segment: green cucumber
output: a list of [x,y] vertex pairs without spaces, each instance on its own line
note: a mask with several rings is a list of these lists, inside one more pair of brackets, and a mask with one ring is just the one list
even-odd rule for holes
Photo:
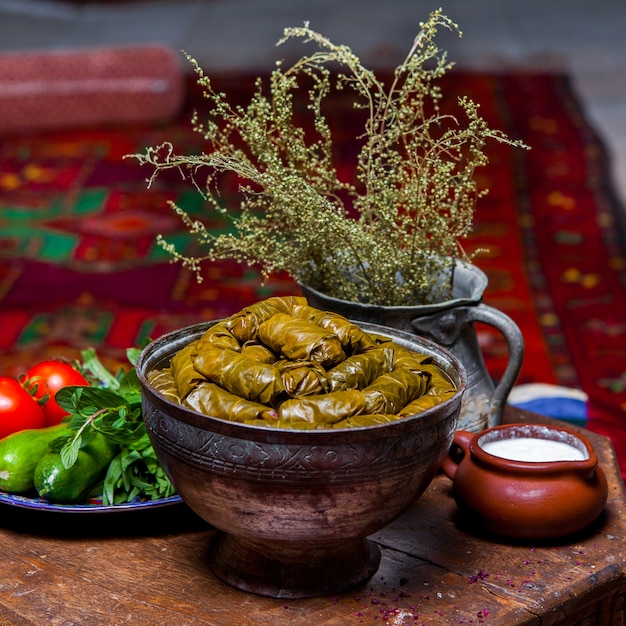
[[110,463],[117,453],[118,447],[106,437],[100,433],[96,433],[93,439],[79,450],[76,462],[69,468],[64,467],[61,458],[60,452],[50,451],[41,458],[35,469],[34,476],[34,483],[39,496],[51,502],[62,504],[77,503],[83,501],[92,487],[104,476]]
[[29,429],[16,432],[0,440],[0,490],[13,494],[23,494],[34,490],[34,470],[40,460],[49,450],[49,443],[61,435],[67,430],[67,426],[62,424],[38,429]]

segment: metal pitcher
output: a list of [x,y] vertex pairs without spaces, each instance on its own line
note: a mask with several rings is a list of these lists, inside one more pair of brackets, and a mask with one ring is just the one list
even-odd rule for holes
[[[506,401],[520,371],[524,353],[524,342],[520,329],[510,317],[498,310],[483,303],[482,298],[488,282],[486,274],[474,265],[458,260],[454,269],[452,298],[435,304],[410,306],[384,306],[347,301],[328,296],[304,284],[299,285],[310,306],[335,312],[355,321],[363,321],[411,332],[431,339],[450,350],[465,367],[468,379],[468,386],[463,399],[458,429],[475,432],[500,424]],[[488,374],[478,343],[475,325],[477,321],[492,326],[502,334],[508,347],[508,362],[501,380],[496,385]]]

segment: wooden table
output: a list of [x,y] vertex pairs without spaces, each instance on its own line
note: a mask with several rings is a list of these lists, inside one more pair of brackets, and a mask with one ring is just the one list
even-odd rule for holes
[[[624,492],[612,448],[607,439],[585,432],[592,442],[609,481],[609,498],[604,517],[585,534],[559,543],[512,545],[466,533],[456,521],[456,506],[450,494],[450,481],[442,475],[436,477],[425,494],[402,516],[374,537],[383,553],[380,569],[367,585],[337,597],[285,601],[251,595],[230,588],[214,578],[206,563],[206,553],[214,532],[184,506],[106,515],[52,513],[24,510],[5,505],[0,510],[0,626],[30,624],[143,625],[262,625],[443,624],[517,624],[618,626],[626,624],[626,510]],[[506,421],[537,421],[537,415],[507,408]]]

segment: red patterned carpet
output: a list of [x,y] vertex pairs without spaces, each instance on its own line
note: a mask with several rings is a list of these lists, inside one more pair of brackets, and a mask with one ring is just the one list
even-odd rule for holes
[[[147,171],[125,155],[169,139],[179,150],[201,150],[200,138],[191,131],[188,110],[175,122],[158,126],[110,128],[3,137],[0,146],[0,373],[18,374],[24,365],[52,354],[76,356],[82,348],[93,345],[111,366],[124,361],[124,349],[148,338],[197,321],[222,317],[271,294],[297,293],[297,289],[287,277],[276,277],[263,288],[255,271],[226,262],[208,267],[205,281],[199,284],[154,244],[158,232],[192,250],[193,244],[165,203],[169,198],[199,216],[203,213],[198,194],[174,175],[164,176],[150,192],[146,191]],[[624,253],[615,219],[619,210],[607,175],[606,156],[565,76],[544,74],[491,75],[456,73],[447,76],[443,92],[450,101],[465,93],[481,104],[481,111],[491,125],[533,146],[529,152],[492,144],[490,165],[480,172],[480,183],[491,191],[480,203],[474,235],[466,247],[488,247],[490,252],[476,259],[491,279],[485,301],[509,314],[523,330],[527,352],[519,382],[543,382],[583,389],[589,396],[588,428],[610,436],[626,469],[626,282]],[[507,362],[505,344],[488,328],[478,328],[489,372],[497,379]],[[339,102],[334,111],[337,126],[347,134],[339,138],[340,148],[349,148],[350,108]],[[243,90],[241,76],[222,78],[228,92]],[[189,107],[199,98],[191,88]]]

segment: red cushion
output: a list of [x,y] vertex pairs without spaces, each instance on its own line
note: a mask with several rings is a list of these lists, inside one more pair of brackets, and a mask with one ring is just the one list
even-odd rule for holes
[[159,46],[95,49],[55,52],[0,54],[0,132],[20,132],[38,130],[95,126],[110,124],[153,122],[170,118],[177,113],[183,101],[184,83],[180,60],[169,49]]

